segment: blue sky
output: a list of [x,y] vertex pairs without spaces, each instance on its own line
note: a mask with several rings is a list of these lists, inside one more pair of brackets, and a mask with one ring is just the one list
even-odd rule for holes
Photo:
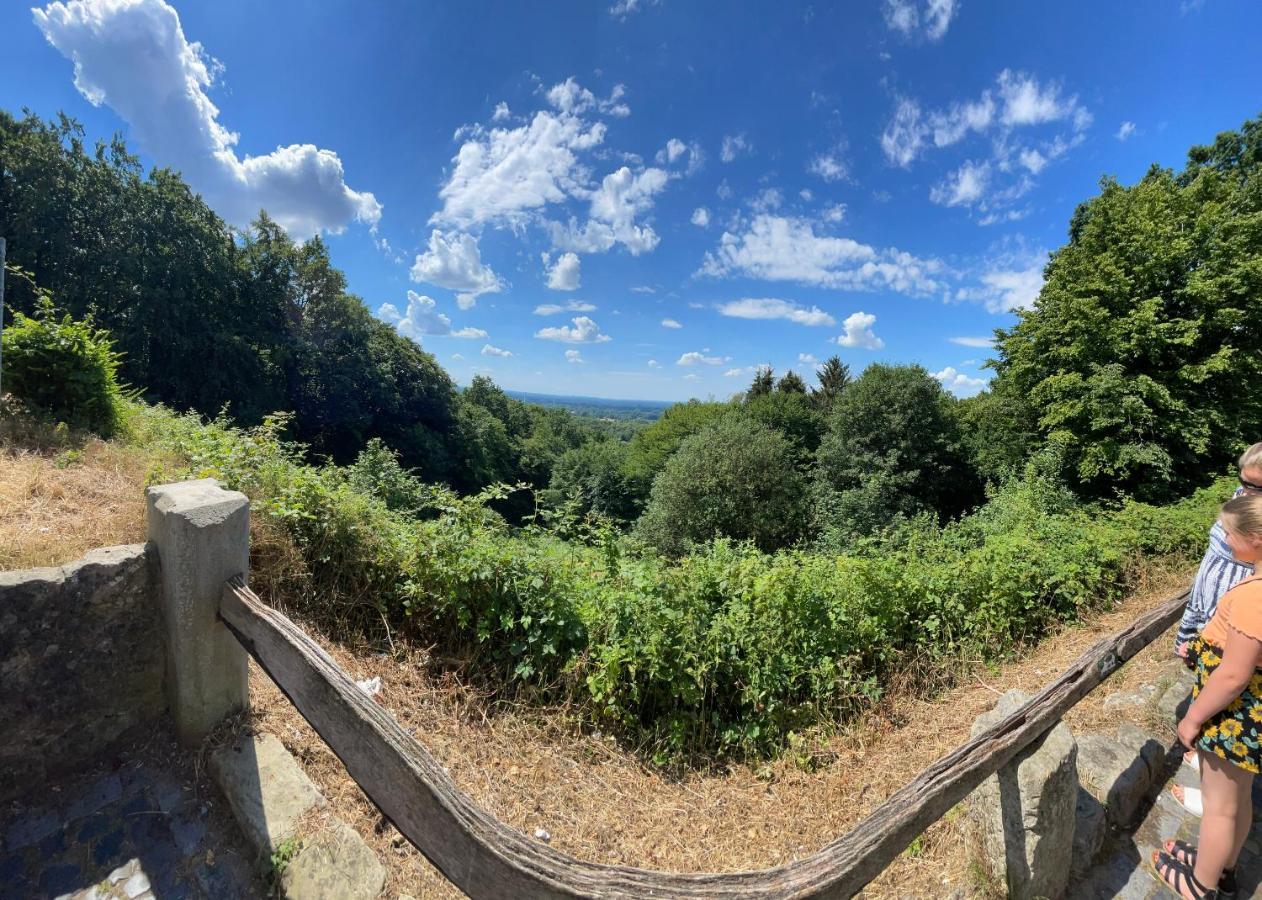
[[746,385],[759,364],[802,373],[835,352],[857,372],[873,361],[921,363],[961,397],[982,388],[990,336],[1037,294],[1046,253],[1063,242],[1069,216],[1107,174],[1132,183],[1153,163],[1181,166],[1187,148],[1262,112],[1262,5],[1227,0],[1033,4],[951,0],[886,0],[841,4],[704,4],[677,0],[555,3],[76,0],[33,8],[7,3],[0,12],[0,105],[50,116],[61,109],[83,122],[90,138],[121,131],[146,163],[175,167],[229,221],[242,225],[263,205],[299,239],[322,232],[353,290],[384,318],[430,350],[461,384],[483,371],[513,390],[647,399],[723,398]]

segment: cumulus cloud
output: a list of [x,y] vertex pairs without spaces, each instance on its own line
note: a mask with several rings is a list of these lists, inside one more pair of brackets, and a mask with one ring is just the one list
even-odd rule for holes
[[408,301],[405,312],[401,312],[391,303],[382,304],[377,313],[379,318],[395,327],[399,333],[420,343],[422,335],[447,335],[451,333],[451,321],[449,317],[437,311],[436,301],[429,297],[407,290]]
[[440,230],[436,229],[431,232],[426,253],[417,255],[409,273],[413,281],[432,284],[458,292],[458,304],[462,310],[472,307],[479,295],[502,291],[503,284],[490,267],[482,264],[477,239],[469,234],[456,234],[446,235]]
[[720,160],[727,163],[734,161],[739,156],[752,152],[752,146],[744,133],[736,135],[725,135],[722,141],[720,153]]
[[699,144],[695,142],[688,144],[677,138],[670,138],[663,149],[658,151],[654,158],[659,165],[672,165],[687,156],[687,161],[685,169],[686,174],[691,175],[700,169],[704,161],[704,153]]
[[574,252],[567,252],[560,256],[548,271],[547,287],[554,290],[571,291],[576,290],[580,287],[581,277],[581,267],[580,258]]
[[849,180],[849,168],[839,149],[832,152],[815,156],[808,165],[808,171],[829,183]]
[[501,101],[495,107],[491,118],[493,122],[503,121],[511,118],[511,113],[507,103]]
[[922,11],[914,0],[884,0],[883,13],[887,26],[892,30],[899,32],[906,38],[921,36],[930,41],[938,41],[945,35],[956,12],[957,8],[955,0],[926,0]]
[[1118,141],[1125,141],[1135,133],[1136,127],[1134,123],[1130,121],[1124,121],[1120,126],[1115,136]]
[[647,366],[650,368],[657,368],[661,365],[654,359],[649,359],[647,362]]
[[599,327],[590,317],[580,316],[572,319],[572,326],[559,326],[543,328],[535,333],[535,338],[570,343],[602,343],[612,340],[608,335],[600,333]]
[[993,343],[993,338],[989,337],[980,337],[961,336],[947,338],[951,343],[974,348],[990,348]]
[[705,207],[699,207],[694,210],[690,220],[692,224],[703,228],[708,227],[710,220],[710,215],[709,210]]
[[628,167],[624,166],[603,178],[599,188],[590,193],[590,219],[581,227],[573,216],[567,225],[550,223],[552,241],[557,248],[589,252],[603,252],[620,243],[633,255],[652,251],[661,240],[651,226],[637,224],[636,217],[652,208],[655,195],[665,189],[670,178],[663,169],[648,168],[637,174]]
[[683,328],[682,324],[671,318],[665,318],[661,320],[661,325],[666,328],[673,329],[679,329]]
[[1043,284],[1043,271],[1047,257],[1046,252],[1040,252],[1010,255],[993,265],[979,276],[976,285],[957,288],[954,297],[958,300],[965,300],[983,303],[988,311],[995,313],[1004,313],[1031,308],[1037,299]]
[[[1031,125],[1075,117],[1081,109],[1076,96],[1062,98],[1060,85],[1054,82],[1041,86],[1035,77],[1028,74],[1005,69],[998,76],[998,89],[1003,105],[1001,119],[1006,125]],[[1080,122],[1075,119],[1075,128]]]
[[830,326],[835,324],[835,320],[832,316],[815,306],[805,308],[794,302],[781,299],[767,298],[744,298],[719,305],[720,314],[730,317],[759,320],[782,319],[798,324],[810,326]]
[[836,203],[826,207],[822,211],[821,216],[824,221],[831,223],[841,223],[844,219],[847,208],[845,203]]
[[474,327],[465,327],[451,331],[451,337],[470,339],[484,339],[488,337],[488,333],[482,329]]
[[980,392],[989,383],[986,379],[971,377],[959,372],[954,368],[949,366],[938,372],[933,373],[932,377],[939,381],[943,387],[958,397],[968,397],[973,396]]
[[597,307],[589,302],[578,300],[570,300],[565,305],[557,304],[545,304],[539,305],[534,308],[534,314],[543,316],[552,315],[568,311],[575,312],[587,312],[594,311]]
[[919,104],[915,100],[907,98],[899,98],[893,115],[883,132],[880,141],[884,155],[890,163],[905,168],[909,166],[919,154],[924,143],[926,131]]
[[107,105],[128,123],[139,144],[162,165],[180,170],[190,185],[228,222],[244,226],[263,208],[296,239],[304,240],[320,232],[340,233],[353,220],[375,226],[383,208],[372,193],[355,191],[346,184],[342,161],[334,151],[307,144],[292,144],[263,155],[237,155],[238,135],[219,123],[219,110],[206,93],[223,69],[198,43],[187,41],[177,11],[164,0],[71,0],[32,10],[35,22],[51,45],[74,64],[74,85],[92,105]]
[[873,350],[878,350],[884,348],[884,341],[875,335],[872,328],[876,320],[876,316],[859,311],[848,316],[843,323],[844,333],[836,338],[836,343],[843,347]]
[[574,364],[580,364],[586,362],[582,359],[580,351],[571,349],[565,351],[565,357],[568,362]]
[[503,358],[508,358],[514,355],[511,351],[496,347],[490,344],[485,344],[481,350],[481,355]]
[[818,364],[819,360],[812,354],[808,353],[798,353],[798,361],[801,363],[815,365],[813,364]]
[[719,366],[730,360],[730,357],[708,356],[703,352],[693,351],[683,353],[677,361],[675,365],[684,366],[691,366],[702,365]]
[[909,294],[928,294],[942,287],[936,277],[945,267],[935,259],[921,259],[893,248],[880,250],[849,238],[816,234],[814,224],[806,219],[760,214],[737,233],[725,231],[716,250],[706,254],[699,274],[717,277],[736,275],[770,281],[790,281],[814,286],[858,290],[888,289]]

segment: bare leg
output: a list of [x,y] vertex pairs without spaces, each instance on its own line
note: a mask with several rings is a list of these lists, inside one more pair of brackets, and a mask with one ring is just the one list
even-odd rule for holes
[[1204,810],[1197,847],[1198,851],[1194,874],[1198,881],[1208,886],[1216,886],[1224,869],[1234,865],[1248,832],[1251,815],[1251,796],[1252,775],[1231,763],[1212,754],[1201,752],[1201,769]]

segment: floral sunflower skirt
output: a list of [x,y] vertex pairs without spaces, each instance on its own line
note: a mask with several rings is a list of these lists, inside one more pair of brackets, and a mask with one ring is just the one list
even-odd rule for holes
[[[1227,760],[1248,772],[1258,774],[1262,768],[1262,672],[1255,672],[1245,691],[1225,708],[1207,721],[1196,744],[1197,748]],[[1214,670],[1222,663],[1222,651],[1197,636],[1189,642],[1188,653],[1196,662],[1196,682],[1191,697],[1196,698]]]

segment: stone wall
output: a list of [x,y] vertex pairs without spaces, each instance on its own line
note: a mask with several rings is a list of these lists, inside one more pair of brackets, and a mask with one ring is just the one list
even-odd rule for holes
[[15,797],[43,783],[46,776],[72,769],[105,752],[131,731],[166,712],[163,684],[165,655],[158,602],[158,563],[150,545],[140,544],[94,550],[70,565],[0,573],[0,718],[4,731],[0,744],[0,802]]

